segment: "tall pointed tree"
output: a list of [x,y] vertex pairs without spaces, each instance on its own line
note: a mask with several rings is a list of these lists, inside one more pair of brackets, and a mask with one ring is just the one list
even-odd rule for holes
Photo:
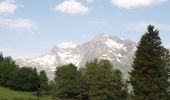
[[135,54],[134,60],[132,66],[133,70],[130,73],[131,77],[130,78],[130,82],[133,87],[134,99],[137,100],[167,100],[167,96],[168,80],[167,64],[168,65],[167,59],[167,55],[169,54],[163,46],[161,40],[159,36],[159,32],[158,30],[154,30],[154,26],[150,25],[149,24],[147,32],[143,35],[138,45],[137,50]]
[[39,78],[39,85],[40,85],[38,93],[39,91],[40,95],[46,95],[50,92],[49,91],[48,78],[45,71],[44,70],[40,71]]
[[12,59],[11,57],[4,57],[6,58],[1,58],[3,59],[0,64],[0,85],[5,86],[12,86],[13,84],[12,79],[13,81],[13,76],[14,76],[18,67]]
[[77,100],[80,93],[81,88],[80,85],[80,73],[78,71],[76,66],[72,64],[67,64],[69,65],[65,65],[58,67],[57,68],[55,75],[56,75],[55,78],[55,85],[52,96],[54,96],[52,97],[56,99],[58,98],[63,100],[64,99]]
[[0,52],[0,61],[1,63],[4,58],[2,52]]
[[112,65],[109,60],[100,60],[100,62],[97,61],[97,59],[86,64],[85,69],[85,75],[88,88],[88,94],[89,100],[126,100],[126,94],[127,92],[125,88],[126,88],[122,80],[122,73],[118,70],[114,70]]

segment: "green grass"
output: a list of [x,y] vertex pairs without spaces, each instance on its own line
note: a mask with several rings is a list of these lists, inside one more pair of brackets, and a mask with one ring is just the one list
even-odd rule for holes
[[[0,100],[38,100],[38,99],[35,95],[35,92],[29,92],[17,91],[2,87],[0,87]],[[39,100],[52,100],[51,97],[52,96],[43,96],[39,98]]]

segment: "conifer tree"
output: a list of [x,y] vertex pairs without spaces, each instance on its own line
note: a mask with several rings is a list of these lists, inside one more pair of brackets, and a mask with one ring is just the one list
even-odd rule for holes
[[0,86],[8,87],[14,89],[28,91],[33,91],[37,90],[38,86],[38,74],[36,69],[34,67],[34,69],[27,67],[29,68],[25,67],[19,68],[19,66],[15,64],[15,61],[10,57],[3,57],[2,53],[0,53],[0,61],[1,59],[0,64]]
[[50,92],[49,91],[48,78],[45,71],[44,70],[40,71],[39,78],[39,91],[37,92],[40,92],[40,95],[46,95]]
[[2,52],[0,52],[0,64],[4,58]]
[[120,71],[118,70],[114,70],[112,64],[107,60],[102,60],[99,62],[96,60],[95,60],[91,62],[86,64],[86,70],[85,74],[86,80],[88,87],[88,92],[89,100],[126,100],[126,96],[127,90],[122,80],[122,75]]
[[133,70],[130,73],[130,82],[133,87],[134,99],[137,100],[167,100],[167,96],[168,80],[168,74],[167,69],[168,63],[166,59],[168,59],[167,57],[168,53],[167,53],[165,48],[162,45],[161,39],[160,39],[158,30],[154,30],[154,26],[150,25],[149,24],[147,32],[142,36],[137,48],[132,66]]
[[14,88],[18,90],[29,91],[36,91],[38,88],[38,84],[39,86],[38,81],[38,77],[39,79],[38,74],[36,68],[33,69],[29,67],[23,67],[21,68],[17,71],[17,72],[15,76],[15,78],[14,82],[15,86]]
[[56,75],[55,80],[55,86],[53,92],[53,98],[58,99],[56,98],[65,99],[70,99],[77,100],[80,93],[81,88],[80,83],[80,77],[79,79],[80,73],[78,71],[76,66],[72,64],[67,64],[69,65],[65,65],[57,67],[56,73],[54,74]]
[[13,81],[12,83],[13,80],[13,76],[14,77],[16,72],[18,68],[17,64],[16,66],[15,63],[12,59],[11,57],[6,57],[4,58],[3,59],[0,64],[0,85],[7,87],[11,87],[13,85]]

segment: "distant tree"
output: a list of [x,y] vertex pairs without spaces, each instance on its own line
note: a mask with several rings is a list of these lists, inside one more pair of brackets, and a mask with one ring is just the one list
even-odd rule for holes
[[53,92],[55,87],[55,83],[54,80],[50,80],[52,81],[49,81],[49,94],[54,94],[54,92]]
[[78,99],[78,96],[80,93],[81,88],[79,78],[78,78],[80,74],[78,71],[76,66],[72,64],[67,64],[69,65],[65,65],[58,67],[57,68],[55,75],[56,75],[55,78],[55,85],[53,93],[53,98],[68,99]]
[[34,69],[26,67],[19,68],[19,66],[15,64],[15,61],[10,57],[3,57],[3,55],[4,54],[0,53],[0,86],[8,87],[14,89],[22,90],[27,91],[34,91],[38,89],[38,74],[36,69]]
[[12,80],[13,82],[13,77],[14,77],[16,72],[18,68],[18,67],[12,59],[11,57],[7,57],[3,58],[2,55],[0,58],[3,59],[0,64],[0,85],[3,86],[8,87],[12,87],[13,84]]
[[127,86],[128,85],[127,82],[126,83],[124,79],[123,81],[122,72],[121,74],[120,70],[114,70],[113,78],[114,82],[113,84],[114,86],[113,85],[114,89],[114,96],[115,100],[121,99],[122,100],[127,100],[128,95],[128,91]]
[[169,50],[165,49],[165,54],[163,58],[165,62],[164,61],[165,67],[166,68],[168,73],[168,78],[170,82],[170,55]]
[[95,88],[99,80],[98,79],[98,73],[99,75],[98,67],[99,65],[97,59],[94,60],[86,63],[83,74],[83,76],[85,80],[86,88],[86,92],[85,90],[83,94],[86,95],[87,100],[90,100],[93,96],[93,95],[95,91],[96,93]]
[[99,63],[97,60],[93,60],[95,61],[88,62],[85,67],[85,74],[88,90],[88,99],[91,100],[126,100],[127,90],[123,82],[122,75],[120,71],[118,70],[114,70],[112,64],[107,60],[101,60]]
[[40,70],[39,79],[39,91],[37,92],[40,92],[40,95],[45,95],[49,94],[49,87],[48,82],[48,78],[45,71],[43,69],[41,72]]
[[168,80],[168,71],[167,69],[169,61],[167,61],[169,53],[165,51],[167,51],[162,45],[161,39],[160,39],[158,30],[154,30],[154,26],[149,25],[147,31],[142,37],[137,48],[132,66],[133,70],[130,73],[130,82],[133,87],[134,99],[137,100],[168,100],[167,96]]
[[4,58],[2,52],[0,52],[0,64]]
[[39,85],[38,80],[39,79],[37,71],[34,67],[34,69],[27,67],[23,67],[21,68],[20,68],[16,74],[14,84],[15,82],[15,88],[19,90],[28,91],[33,91],[37,90]]

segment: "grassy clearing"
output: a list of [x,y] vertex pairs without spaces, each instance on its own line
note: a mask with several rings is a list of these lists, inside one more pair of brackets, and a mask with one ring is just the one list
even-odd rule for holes
[[[38,97],[35,96],[35,92],[29,92],[17,91],[2,87],[0,87],[0,100],[38,100]],[[40,97],[39,100],[52,100],[50,96],[42,96],[44,97]]]

